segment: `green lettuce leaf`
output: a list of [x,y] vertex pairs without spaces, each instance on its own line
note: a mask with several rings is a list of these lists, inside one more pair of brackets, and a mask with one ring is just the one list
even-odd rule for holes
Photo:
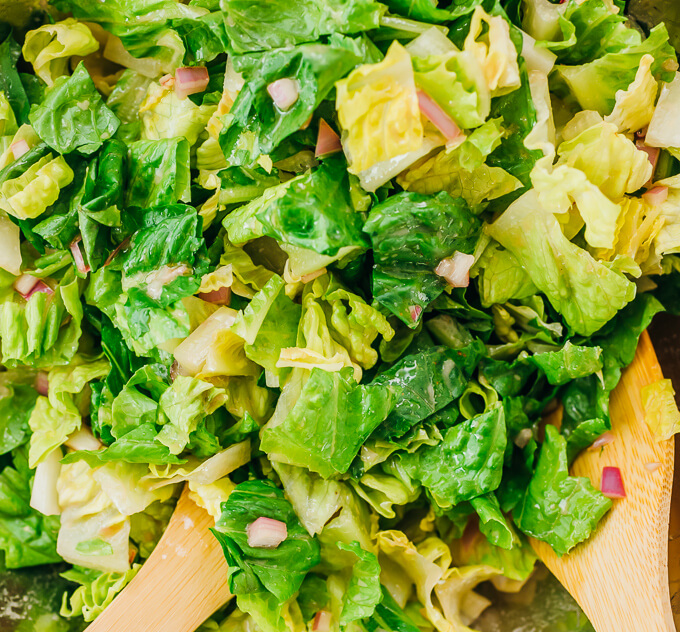
[[29,118],[32,125],[42,140],[55,150],[63,154],[75,151],[88,156],[99,149],[105,140],[113,137],[120,124],[119,120],[104,103],[82,61],[70,78],[59,78],[48,92],[40,105],[32,109]]
[[521,507],[513,513],[517,526],[526,534],[546,542],[561,556],[567,553],[575,546],[589,537],[602,517],[611,507],[611,501],[595,490],[588,479],[568,476],[566,441],[553,426],[547,425],[546,430],[546,438],[541,450],[535,472],[527,489]]
[[[621,11],[614,13],[612,6],[603,0],[596,0],[582,4],[575,2],[569,2],[562,13],[555,6],[552,12],[561,32],[561,39],[548,40],[541,41],[540,44],[553,51],[557,56],[559,63],[570,65],[584,64],[595,60],[609,53],[615,53],[640,43],[641,39],[639,32],[626,25],[626,18]],[[540,41],[543,37],[535,37]]]
[[391,367],[374,378],[372,385],[391,389],[399,395],[394,409],[387,417],[378,434],[389,438],[402,436],[412,427],[449,404],[463,393],[474,371],[485,352],[483,346],[478,340],[464,348],[455,350],[440,346],[436,346],[403,358]]
[[205,241],[202,237],[200,217],[193,207],[180,204],[171,204],[142,211],[134,214],[139,223],[139,228],[131,237],[129,248],[122,258],[122,286],[128,297],[127,307],[148,304],[166,307],[184,297],[194,294],[200,287],[202,275],[207,271],[208,265]]
[[67,440],[68,436],[80,428],[82,415],[89,409],[89,395],[88,382],[106,376],[111,368],[107,359],[90,358],[83,356],[77,356],[71,364],[53,368],[48,375],[48,397],[39,396],[28,423],[32,432],[30,440],[29,465],[33,468],[55,449]]
[[126,202],[127,206],[138,206],[144,208],[174,203],[179,201],[188,202],[190,198],[190,147],[188,141],[182,138],[156,140],[142,140],[132,143],[129,147],[128,180]]
[[[530,185],[530,173],[536,162],[542,156],[541,152],[534,149],[530,149],[524,144],[527,137],[537,125],[538,121],[537,107],[533,97],[526,64],[521,57],[518,65],[521,82],[519,88],[509,93],[492,99],[491,112],[490,116],[495,119],[502,118],[504,127],[509,132],[498,147],[488,156],[486,163],[489,168],[499,168],[509,173],[526,186]],[[507,181],[507,177],[496,171],[494,181],[501,179]]]
[[[352,370],[348,368],[330,373],[314,367],[296,402],[291,410],[275,416],[263,430],[261,446],[271,460],[305,467],[320,474],[325,478],[346,472],[361,446],[371,433],[388,415],[394,404],[392,390],[379,384],[357,385],[352,378]],[[331,409],[328,402],[333,402]]]
[[555,309],[562,314],[568,325],[575,331],[583,335],[590,335],[599,329],[635,296],[635,286],[622,275],[600,264],[585,251],[566,239],[556,218],[542,209],[534,192],[529,192],[516,201],[492,224],[488,226],[489,234],[514,255],[528,273],[534,283],[548,298]]
[[505,578],[518,582],[524,582],[533,572],[537,558],[531,547],[526,540],[514,533],[512,528],[513,536],[516,541],[512,548],[507,549],[493,545],[480,530],[469,540],[456,540],[453,544],[453,553],[454,563],[459,566],[482,565],[498,569]]
[[106,105],[117,117],[122,122],[115,137],[127,143],[139,140],[141,130],[140,107],[146,96],[151,79],[143,74],[130,69],[126,69],[116,83],[106,101]]
[[498,403],[487,412],[472,418],[448,430],[441,443],[435,446],[424,446],[412,454],[402,455],[401,459],[407,472],[422,483],[428,490],[439,507],[448,508],[463,501],[472,499],[495,490],[501,482],[503,457],[507,440],[504,410]]
[[440,3],[436,0],[388,0],[384,3],[389,7],[390,12],[396,14],[403,15],[414,20],[437,23],[446,22],[468,14],[472,12],[476,6],[481,4],[481,0],[458,0],[457,2],[446,7],[439,7]]
[[165,419],[161,419],[163,426],[158,435],[157,440],[168,448],[172,454],[180,454],[189,442],[191,433],[197,429],[200,421],[205,417],[211,414],[226,402],[226,393],[221,389],[217,388],[206,382],[193,378],[178,376],[169,388],[160,396],[159,405]]
[[16,366],[20,364],[29,364],[37,368],[68,364],[76,353],[81,333],[83,310],[80,298],[80,283],[70,269],[63,277],[55,289],[54,294],[36,293],[27,301],[17,295],[0,303],[0,334],[3,362],[7,366]]
[[67,454],[61,462],[68,464],[84,461],[92,467],[111,461],[124,461],[128,463],[142,463],[163,465],[168,464],[182,464],[186,461],[170,453],[169,449],[157,440],[158,431],[153,423],[142,423],[116,440],[111,446],[101,450],[93,451],[81,450]]
[[[285,499],[283,492],[267,481],[249,481],[237,485],[222,508],[222,514],[213,532],[221,544],[230,567],[228,579],[231,591],[237,595],[253,593],[270,593],[280,603],[287,600],[298,591],[307,572],[319,562],[319,544],[303,528],[289,502]],[[277,548],[250,547],[248,543],[247,527],[259,517],[266,517],[286,523],[288,536]]]
[[368,632],[376,632],[379,630],[390,630],[394,632],[415,632],[419,629],[403,610],[384,586],[381,586],[382,600],[376,607],[374,612],[370,619],[364,623]]
[[113,231],[122,225],[120,208],[122,207],[124,188],[124,167],[127,156],[127,148],[120,140],[105,141],[102,150],[88,166],[85,182],[77,203],[78,223],[82,239],[83,256],[86,263],[93,270],[97,270],[106,260],[111,249],[118,246],[112,235]]
[[[362,50],[351,40],[345,41],[336,37],[327,45],[316,43],[262,53],[254,53],[234,58],[234,69],[243,74],[246,81],[228,114],[222,117],[224,125],[219,135],[219,143],[229,164],[251,166],[261,154],[270,154],[285,139],[300,129],[333,88],[333,84],[362,60]],[[295,81],[298,88],[298,99],[286,110],[277,107],[266,89],[272,82],[284,78]]]
[[21,56],[21,48],[17,43],[13,35],[8,35],[0,45],[0,91],[4,93],[12,108],[15,116],[18,123],[23,124],[28,123],[28,116],[30,108],[29,100],[17,69],[17,62]]
[[56,536],[59,525],[59,518],[55,516],[44,516],[30,507],[31,488],[33,472],[29,469],[26,450],[20,448],[13,453],[13,465],[7,464],[0,473],[0,549],[4,554],[4,561],[7,568],[19,568],[60,562],[61,558],[56,552]]
[[677,68],[676,53],[668,41],[668,33],[664,25],[660,24],[652,29],[648,38],[643,41],[639,35],[616,52],[608,52],[591,62],[574,66],[560,65],[555,67],[556,79],[562,80],[584,110],[595,110],[604,116],[612,111],[615,105],[617,91],[626,90],[634,80],[642,58],[646,54],[652,54],[655,60],[651,70],[655,77],[664,81],[671,81]]
[[447,287],[446,282],[435,274],[434,270],[441,260],[451,256],[455,251],[470,253],[474,250],[480,227],[479,221],[470,211],[464,200],[453,198],[445,192],[432,196],[404,192],[390,197],[384,202],[373,208],[363,230],[370,235],[374,254],[374,268],[372,282],[373,295],[377,301],[386,307],[410,327],[414,328],[420,322],[423,312]]
[[320,254],[334,256],[343,248],[367,248],[368,242],[362,231],[362,217],[354,211],[351,201],[345,163],[342,158],[334,157],[328,159],[318,167],[285,183],[267,190],[264,195],[228,215],[223,223],[231,242],[238,245],[264,235],[274,238],[281,242],[310,250]]
[[12,372],[5,372],[0,383],[0,455],[6,454],[25,443],[29,435],[29,419],[38,395],[32,383],[31,376],[27,379],[12,375]]
[[234,332],[246,341],[244,348],[246,357],[263,367],[272,375],[280,379],[282,371],[277,365],[282,349],[296,346],[298,327],[302,311],[302,307],[284,295],[284,281],[275,274],[240,314],[232,327]]
[[556,166],[565,165],[577,169],[585,173],[589,181],[599,187],[602,192],[612,200],[619,200],[627,193],[633,193],[642,187],[652,176],[652,168],[646,154],[635,147],[634,143],[622,134],[617,133],[615,126],[609,122],[589,127],[574,138],[560,144],[557,150],[560,158]]
[[558,351],[535,354],[531,356],[531,360],[545,375],[549,383],[553,385],[561,385],[582,377],[596,373],[603,368],[602,351],[599,347],[579,346],[567,341],[563,348]]
[[239,0],[221,0],[220,6],[224,14],[227,35],[230,46],[230,52],[236,53],[289,47],[293,45],[317,40],[321,36],[336,33],[355,33],[377,28],[381,17],[385,11],[385,6],[373,0],[341,0],[337,2],[304,0],[293,7],[282,0],[272,2]]
[[496,241],[491,241],[484,251],[471,272],[471,276],[477,275],[477,283],[482,305],[488,307],[514,299],[523,299],[536,294],[538,290],[529,276],[511,252],[503,248]]
[[187,51],[179,34],[170,27],[173,20],[193,20],[205,14],[205,9],[191,7],[169,0],[141,0],[133,4],[123,0],[116,0],[105,5],[88,4],[84,5],[74,0],[58,0],[55,4],[61,11],[71,12],[78,20],[96,22],[123,42],[117,47],[129,53],[128,65],[137,67],[148,75],[154,78],[164,73],[172,73],[181,63]]
[[167,360],[167,354],[157,348],[171,339],[187,337],[191,330],[191,322],[189,314],[183,303],[179,301],[164,308],[159,307],[150,299],[129,304],[127,295],[122,287],[121,274],[110,266],[102,268],[90,276],[90,281],[85,294],[87,302],[104,312],[121,334],[127,346],[137,355]]
[[351,577],[344,593],[342,609],[340,615],[340,621],[341,625],[371,616],[381,599],[380,574],[380,565],[376,555],[361,548],[359,542],[353,542],[347,545],[339,541],[338,546],[341,550],[349,551],[355,555],[357,560],[352,569]]

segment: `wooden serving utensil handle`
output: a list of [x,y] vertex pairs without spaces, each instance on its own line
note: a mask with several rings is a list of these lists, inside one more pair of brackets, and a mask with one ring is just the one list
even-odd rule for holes
[[228,567],[219,544],[209,530],[214,524],[212,517],[191,500],[185,487],[166,530],[154,551],[133,580],[86,630],[86,632],[192,632],[231,597],[227,582]]
[[668,577],[668,545],[669,515],[674,469],[674,440],[656,442],[644,418],[640,388],[664,378],[649,337],[645,331],[641,338],[634,361],[623,373],[621,381],[610,397],[610,411],[614,441],[597,451],[584,451],[574,463],[571,474],[588,477],[598,489],[603,466],[615,466],[621,470],[627,497],[616,501],[591,539],[560,559],[544,542],[531,541],[539,556],[578,602],[598,632],[675,632],[670,600]]

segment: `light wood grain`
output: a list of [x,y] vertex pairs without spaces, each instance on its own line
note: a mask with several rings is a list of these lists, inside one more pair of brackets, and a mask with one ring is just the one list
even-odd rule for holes
[[[542,560],[576,599],[598,632],[676,632],[671,611],[668,578],[668,544],[670,503],[673,479],[674,441],[656,442],[645,422],[640,393],[641,387],[661,379],[663,375],[647,333],[642,336],[633,364],[625,370],[620,383],[612,394],[610,405],[614,442],[595,452],[584,452],[574,463],[571,474],[588,477],[599,489],[602,467],[615,466],[621,469],[627,498],[615,501],[612,509],[603,520],[592,538],[561,559],[544,543],[533,540],[532,544]],[[654,472],[649,472],[644,464],[657,462],[662,465]]]
[[86,632],[192,632],[207,618],[231,597],[227,584],[228,567],[218,542],[209,530],[214,524],[213,518],[190,499],[185,488],[167,528],[157,547],[134,579],[86,630]]

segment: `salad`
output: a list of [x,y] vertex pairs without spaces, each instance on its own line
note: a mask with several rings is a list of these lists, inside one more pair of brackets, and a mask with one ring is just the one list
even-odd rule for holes
[[[0,5],[0,110],[0,554],[7,570],[54,564],[69,583],[51,630],[79,629],[99,615],[136,574],[159,540],[183,488],[210,514],[230,568],[227,580],[235,597],[203,630],[462,632],[490,605],[475,588],[488,581],[500,592],[517,592],[531,576],[537,562],[528,538],[545,541],[561,556],[589,538],[614,502],[625,502],[625,482],[612,467],[599,487],[569,474],[569,464],[582,451],[610,441],[609,395],[634,355],[638,338],[658,311],[680,311],[680,82],[676,54],[663,23],[646,33],[625,18],[623,0],[459,0],[437,3],[430,0],[58,0]],[[680,423],[669,380],[648,386],[642,399],[658,440],[670,438]]]

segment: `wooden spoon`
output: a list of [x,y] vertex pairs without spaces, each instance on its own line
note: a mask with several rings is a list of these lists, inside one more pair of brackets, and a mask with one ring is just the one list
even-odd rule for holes
[[[611,399],[612,432],[616,440],[597,452],[585,452],[574,463],[573,474],[590,477],[594,485],[599,486],[602,467],[610,464],[621,468],[627,499],[616,501],[591,540],[559,559],[548,545],[536,541],[532,543],[541,558],[583,608],[598,632],[675,632],[671,611],[668,583],[668,522],[673,473],[674,441],[655,442],[644,421],[639,388],[663,377],[650,340],[645,332],[641,339],[634,362],[625,372]],[[214,524],[211,517],[190,500],[185,489],[167,529],[154,552],[131,583],[85,632],[192,632],[231,597],[226,583],[227,566],[218,543],[208,530]],[[652,473],[644,466],[648,463],[660,463],[658,469]]]
[[85,632],[192,632],[231,597],[227,584],[228,567],[219,543],[209,530],[214,524],[213,518],[191,500],[185,487],[166,530],[152,554],[132,581],[88,628]]
[[[532,545],[542,560],[577,601],[598,632],[675,632],[671,607],[668,577],[669,516],[674,466],[674,440],[656,442],[644,419],[640,390],[644,386],[664,378],[647,332],[641,338],[634,361],[624,372],[620,383],[611,395],[610,408],[614,441],[598,451],[586,451],[577,458],[572,467],[572,474],[589,477],[594,486],[599,487],[602,468],[608,466],[620,467],[627,497],[613,502],[614,506],[599,525],[595,534],[586,544],[578,546],[570,554],[560,558],[544,542],[532,541]],[[645,466],[656,463],[660,466],[653,472]]]

